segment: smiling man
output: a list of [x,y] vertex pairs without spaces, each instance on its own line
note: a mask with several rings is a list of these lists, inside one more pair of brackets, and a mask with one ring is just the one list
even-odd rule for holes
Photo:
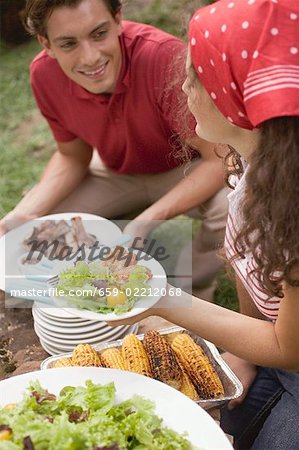
[[50,160],[40,181],[0,223],[0,234],[25,221],[53,212],[77,211],[91,213],[110,218],[121,218],[142,211],[129,226],[129,231],[138,235],[140,223],[172,218],[177,215],[202,206],[203,225],[194,245],[193,265],[195,282],[199,285],[211,281],[219,266],[215,250],[223,235],[226,218],[227,205],[222,172],[222,162],[213,152],[214,146],[195,137],[194,131],[188,142],[193,158],[186,177],[185,167],[175,155],[183,149],[178,140],[183,131],[182,120],[176,112],[184,75],[184,62],[180,60],[179,69],[175,62],[185,51],[185,46],[179,39],[150,26],[121,20],[121,0],[27,0],[24,15],[24,22],[29,32],[36,37],[44,49],[31,63],[31,84],[39,109],[48,122],[57,144],[57,150]]
[[62,7],[56,8],[48,15],[46,30],[46,36],[38,35],[38,40],[46,50],[48,55],[56,60],[65,75],[89,92],[96,94],[112,94],[115,90],[121,67],[122,57],[119,37],[122,32],[120,10],[115,11],[114,16],[112,16],[104,1],[79,1],[75,2],[53,2],[57,4],[60,3]]

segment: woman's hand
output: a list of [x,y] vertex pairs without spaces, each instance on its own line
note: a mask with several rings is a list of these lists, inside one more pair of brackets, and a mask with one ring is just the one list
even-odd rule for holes
[[146,311],[132,317],[126,319],[122,319],[114,321],[111,322],[107,321],[107,324],[112,327],[115,327],[125,325],[132,325],[150,316],[153,316],[158,315],[154,313],[155,308],[151,308],[147,310]]
[[243,386],[243,392],[241,396],[236,399],[230,401],[228,405],[228,409],[231,410],[240,405],[244,400],[256,376],[257,372],[257,366],[230,353],[226,352],[221,355],[222,357],[232,370],[237,376],[241,382]]
[[[167,316],[167,309],[171,307],[171,301],[173,297],[170,298],[168,294],[169,289],[171,286],[167,284],[166,291],[166,295],[162,296],[158,302],[152,307],[141,313],[130,318],[117,320],[118,321],[109,322],[108,320],[107,324],[112,327],[123,325],[131,325],[140,321],[150,316],[159,316],[167,319],[166,314]],[[137,303],[136,309],[139,307]]]

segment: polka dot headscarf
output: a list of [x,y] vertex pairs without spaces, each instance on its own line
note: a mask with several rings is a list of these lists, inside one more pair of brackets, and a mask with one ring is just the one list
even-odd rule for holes
[[299,115],[299,0],[220,0],[219,1],[197,11],[190,22],[189,39],[192,62],[200,80],[218,108],[230,122],[242,128],[251,129],[271,118],[281,116]]

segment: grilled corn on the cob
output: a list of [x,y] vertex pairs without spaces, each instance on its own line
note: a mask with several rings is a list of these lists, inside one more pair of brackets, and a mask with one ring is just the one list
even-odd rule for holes
[[224,390],[220,379],[209,359],[200,346],[196,344],[188,334],[184,333],[179,333],[174,339],[171,345],[177,356],[189,375],[201,398],[205,399],[212,398],[218,398],[224,394]]
[[69,358],[62,358],[55,361],[53,365],[53,368],[68,367],[70,367],[74,365],[71,357],[67,357]]
[[201,399],[200,398],[186,370],[183,366],[177,358],[177,360],[182,372],[182,383],[180,389],[180,391],[194,401],[198,401]]
[[143,345],[141,341],[133,334],[129,334],[124,338],[122,346],[122,353],[125,365],[126,370],[138,373],[147,376],[152,377],[149,360]]
[[111,348],[102,352],[100,356],[102,364],[106,367],[125,370],[125,365],[124,360],[122,354],[120,350],[116,348]]
[[101,361],[99,356],[95,349],[94,349],[88,344],[78,344],[73,351],[73,355],[72,359],[74,367],[75,366],[101,366]]
[[150,363],[152,374],[154,378],[167,384],[177,389],[180,389],[182,382],[182,372],[177,361],[176,356],[169,343],[155,330],[151,330],[145,334],[143,342]]

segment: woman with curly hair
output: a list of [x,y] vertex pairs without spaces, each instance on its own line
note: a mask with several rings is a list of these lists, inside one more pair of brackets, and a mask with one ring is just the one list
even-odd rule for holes
[[226,350],[225,358],[243,382],[244,392],[241,398],[222,409],[220,426],[234,437],[234,446],[239,449],[282,450],[299,448],[299,210],[299,3],[292,0],[221,0],[197,11],[190,22],[189,35],[189,53],[187,61],[187,77],[183,89],[188,98],[188,105],[197,122],[196,131],[200,137],[212,142],[228,144],[231,150],[227,158],[229,165],[228,181],[234,189],[229,195],[230,208],[226,231],[225,246],[226,255],[235,272],[240,306],[240,314],[183,294],[180,299],[173,299],[168,293],[157,306],[143,315],[158,315],[192,331]]

